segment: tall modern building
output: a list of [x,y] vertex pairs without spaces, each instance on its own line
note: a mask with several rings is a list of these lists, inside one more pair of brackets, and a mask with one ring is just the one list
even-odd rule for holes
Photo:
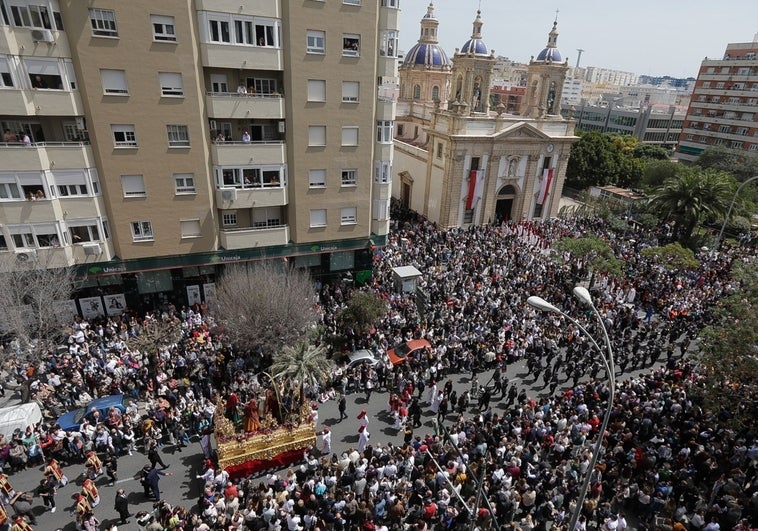
[[709,146],[722,146],[736,150],[741,150],[758,155],[758,37],[753,42],[728,44],[723,59],[705,59],[701,65],[677,149],[676,157],[685,161],[693,161]]
[[394,114],[397,91],[398,0],[237,0],[179,0],[114,2],[105,0],[0,0],[0,119],[4,135],[0,150],[0,259],[39,260],[50,266],[76,266],[84,281],[80,295],[120,294],[128,304],[165,302],[186,303],[213,296],[214,281],[223,264],[280,256],[319,275],[370,269],[372,244],[381,244],[387,236],[392,175]]

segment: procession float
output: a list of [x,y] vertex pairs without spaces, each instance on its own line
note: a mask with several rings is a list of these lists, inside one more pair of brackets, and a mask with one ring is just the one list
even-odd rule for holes
[[[270,389],[266,389],[266,399],[260,407],[256,399],[252,399],[241,408],[236,404],[234,394],[227,398],[225,404],[220,403],[214,418],[214,429],[218,466],[228,472],[231,478],[240,478],[286,467],[303,458],[303,453],[315,445],[316,440],[314,412],[310,403],[300,403],[298,407],[289,411],[281,409],[278,394]],[[237,418],[237,412],[241,409],[244,413]]]

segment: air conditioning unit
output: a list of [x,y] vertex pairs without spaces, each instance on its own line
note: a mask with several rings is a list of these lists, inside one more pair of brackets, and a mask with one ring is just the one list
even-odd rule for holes
[[237,200],[237,189],[235,188],[229,188],[227,189],[222,189],[221,194],[223,202],[224,201],[233,201]]
[[21,251],[16,251],[15,254],[17,261],[22,262],[26,262],[36,257],[36,250],[25,250]]
[[75,117],[76,126],[79,131],[84,131],[86,127],[84,117]]
[[279,121],[278,124],[278,132],[281,133],[285,133],[285,121]]
[[217,128],[217,124],[216,120],[209,120],[209,123],[210,129],[215,131]]
[[35,29],[31,31],[31,35],[34,42],[45,42],[50,43],[54,42],[54,39],[52,31],[45,29]]
[[84,254],[88,256],[97,256],[102,254],[102,249],[99,243],[88,243],[83,245]]

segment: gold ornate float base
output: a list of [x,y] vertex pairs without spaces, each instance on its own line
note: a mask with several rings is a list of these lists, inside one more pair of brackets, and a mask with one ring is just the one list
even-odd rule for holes
[[234,438],[225,442],[221,442],[221,438],[216,437],[219,466],[224,469],[237,466],[249,461],[266,460],[272,460],[275,456],[297,450],[301,450],[315,445],[316,439],[314,423],[304,423],[296,427],[290,428],[283,426],[274,429],[269,433],[265,433],[243,436],[238,440]]
[[296,456],[295,452],[314,446],[316,442],[315,428],[311,413],[306,405],[298,416],[302,419],[309,419],[293,425],[280,425],[269,414],[260,421],[261,429],[253,433],[235,432],[235,425],[221,414],[214,415],[214,429],[219,467],[226,469],[233,469],[248,473],[268,466],[275,467],[291,463]]

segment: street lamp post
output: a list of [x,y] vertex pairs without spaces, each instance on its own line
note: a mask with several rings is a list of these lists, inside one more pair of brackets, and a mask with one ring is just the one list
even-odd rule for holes
[[605,349],[601,348],[597,342],[578,321],[538,296],[530,296],[526,303],[537,309],[554,313],[561,315],[580,329],[590,340],[599,353],[603,362],[609,378],[609,395],[605,414],[592,452],[592,456],[576,502],[576,507],[571,516],[568,531],[575,531],[577,522],[581,514],[593,471],[595,467],[601,450],[604,437],[609,421],[615,397],[615,367],[612,349],[608,334],[604,323],[593,303],[587,288],[576,286],[573,291],[575,296],[586,305],[590,306],[593,312],[597,317],[604,336]]
[[732,211],[738,195],[742,188],[750,182],[758,179],[758,174],[742,182],[736,190],[731,201],[729,208],[717,238],[716,247],[718,249],[721,243],[724,231],[727,224],[731,215]]

